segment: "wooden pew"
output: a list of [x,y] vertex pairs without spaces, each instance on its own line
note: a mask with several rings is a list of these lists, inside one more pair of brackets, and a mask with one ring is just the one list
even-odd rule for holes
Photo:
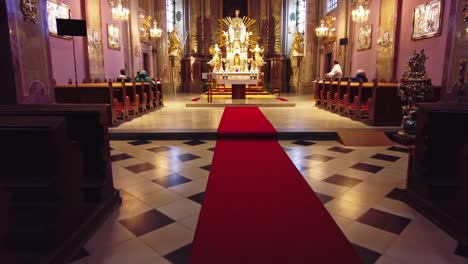
[[[81,183],[76,184],[82,193],[85,213],[85,218],[81,218],[82,222],[78,229],[78,231],[74,233],[70,243],[63,245],[64,251],[71,250],[72,244],[83,244],[94,230],[120,201],[119,193],[113,186],[112,170],[110,156],[109,136],[108,129],[111,123],[110,118],[110,107],[106,105],[52,104],[50,105],[0,105],[0,117],[20,118],[25,116],[29,118],[32,117],[63,117],[66,121],[66,136],[78,145],[80,150],[79,157],[82,161],[80,169],[75,171],[81,171]],[[76,158],[63,154],[68,159],[74,159]]]
[[[138,115],[144,113],[142,104],[139,100],[143,97],[140,94],[142,84],[124,83],[114,83],[111,82],[107,83],[88,83],[78,85],[77,89],[75,85],[55,85],[55,98],[58,103],[98,104],[107,104],[111,105],[112,117],[113,124],[116,125],[129,120]],[[154,96],[162,107],[162,93],[160,92]],[[142,85],[147,86],[148,82]]]
[[[2,152],[2,172],[0,176],[0,191],[8,193],[9,199],[7,206],[7,213],[8,221],[2,223],[7,225],[6,234],[0,242],[0,252],[7,252],[13,263],[51,263],[57,254],[57,250],[62,247],[75,232],[83,218],[85,211],[81,188],[82,163],[79,144],[72,141],[67,135],[66,118],[62,116],[0,116],[0,143],[6,151]],[[6,226],[1,226],[0,230],[4,230]]]
[[364,122],[370,125],[380,125],[399,126],[402,118],[401,109],[401,101],[398,95],[398,84],[394,83],[363,83],[340,81],[335,81],[326,80],[315,82],[315,86],[316,106],[321,107],[324,109],[336,112],[357,120]]

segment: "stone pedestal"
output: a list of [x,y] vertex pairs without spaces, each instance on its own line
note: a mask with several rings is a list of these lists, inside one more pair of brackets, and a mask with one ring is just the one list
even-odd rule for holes
[[167,89],[166,94],[171,94],[176,95],[178,91],[179,92],[180,92],[181,82],[181,63],[180,58],[179,56],[169,55],[170,66],[170,87]]

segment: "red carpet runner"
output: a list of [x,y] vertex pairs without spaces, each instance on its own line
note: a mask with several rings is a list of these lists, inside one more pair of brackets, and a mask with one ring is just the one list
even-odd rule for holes
[[236,139],[223,136],[238,133],[254,133],[258,136],[262,133],[269,139],[276,131],[257,107],[226,107],[218,130],[219,138],[216,145],[207,188],[195,235],[190,263],[200,264],[227,263],[361,263],[350,244],[279,144],[274,140],[262,140]]

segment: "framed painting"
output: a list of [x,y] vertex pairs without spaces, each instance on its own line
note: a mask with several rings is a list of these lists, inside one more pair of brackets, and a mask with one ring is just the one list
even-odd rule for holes
[[66,19],[70,19],[70,13],[71,9],[70,6],[64,4],[57,1],[49,0],[47,2],[48,25],[48,27],[50,35],[67,39],[71,39],[71,37],[67,36],[61,36],[57,35],[57,28],[56,19],[59,18]]
[[419,5],[415,8],[413,16],[413,27],[411,39],[415,40],[433,37],[441,35],[442,19],[442,1],[431,1],[431,2],[424,4]]
[[372,26],[373,25],[369,24],[359,28],[358,33],[358,42],[357,49],[358,51],[370,49],[371,48],[372,36]]
[[118,26],[111,24],[107,24],[107,32],[108,48],[111,49],[116,50],[120,50],[120,29]]

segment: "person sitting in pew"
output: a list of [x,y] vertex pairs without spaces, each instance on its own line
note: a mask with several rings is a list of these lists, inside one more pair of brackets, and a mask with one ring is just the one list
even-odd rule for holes
[[331,71],[330,72],[325,74],[325,77],[332,78],[341,78],[342,76],[342,71],[341,67],[336,59],[335,61],[334,59],[334,65]]
[[121,82],[123,80],[126,82],[130,82],[131,80],[131,78],[129,77],[127,77],[125,69],[121,69],[120,72],[120,76],[119,74],[116,80],[117,82]]
[[146,82],[150,83],[151,87],[153,88],[155,86],[155,82],[148,76],[147,75],[146,71],[142,70],[140,72],[139,70],[137,77],[135,78],[135,82]]
[[356,72],[356,76],[351,79],[352,82],[358,82],[362,80],[362,82],[368,82],[368,78],[367,78],[365,73],[364,70],[360,69],[359,68]]

